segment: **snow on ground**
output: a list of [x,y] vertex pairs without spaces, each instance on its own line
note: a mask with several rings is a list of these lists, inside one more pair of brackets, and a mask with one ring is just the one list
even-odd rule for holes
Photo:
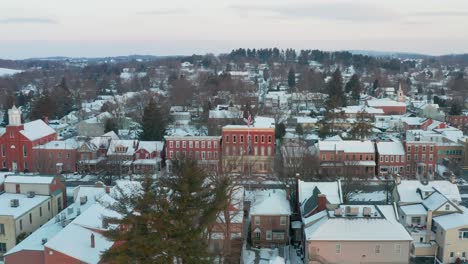
[[10,69],[6,68],[0,68],[0,77],[7,76],[9,76],[22,72],[21,70]]
[[386,200],[387,196],[385,191],[376,191],[369,193],[367,193],[362,191],[358,191],[356,192],[352,192],[349,196],[349,200],[352,201],[366,202],[369,201],[382,201]]
[[460,194],[461,198],[468,199],[468,194],[461,194],[461,196]]
[[254,263],[255,261],[256,255],[255,257],[255,252],[254,252],[250,250],[244,249],[243,256],[243,263],[246,264]]
[[[260,259],[259,264],[274,264],[272,263],[278,264],[282,262],[272,262],[275,261],[279,257],[278,254],[278,249],[274,249],[262,248],[259,251],[259,255]],[[281,263],[284,263],[284,259],[283,262]]]

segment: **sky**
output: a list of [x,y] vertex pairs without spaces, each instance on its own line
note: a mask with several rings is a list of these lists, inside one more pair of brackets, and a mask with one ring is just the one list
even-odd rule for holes
[[180,0],[164,1],[160,0],[0,0],[0,58],[9,59],[56,56],[85,57],[96,57],[138,54],[161,55],[183,55],[228,52],[235,48],[265,48],[269,47],[305,49],[340,50],[365,50],[421,53],[435,55],[468,52],[468,0],[462,0]]

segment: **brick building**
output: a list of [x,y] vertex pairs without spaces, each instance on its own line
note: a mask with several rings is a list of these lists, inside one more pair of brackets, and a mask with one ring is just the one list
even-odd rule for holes
[[275,153],[275,128],[274,119],[263,117],[256,117],[253,126],[241,125],[230,125],[223,127],[222,132],[223,168],[230,172],[242,172],[258,174],[263,174],[271,172]]
[[421,180],[426,179],[433,179],[437,161],[437,155],[438,149],[436,143],[428,141],[405,141],[404,145],[406,153],[406,164],[405,175],[409,176],[413,176]]
[[133,173],[147,173],[145,172],[153,173],[161,168],[161,152],[163,151],[164,143],[161,141],[139,141],[138,146],[134,154],[133,169]]
[[373,108],[382,109],[385,115],[402,115],[406,113],[406,105],[404,102],[400,102],[392,100],[387,98],[382,98],[384,99],[378,99],[368,100],[367,103],[368,106]]
[[371,177],[375,175],[375,168],[376,164],[375,159],[375,148],[373,142],[369,141],[341,140],[340,138],[337,139],[331,139],[318,142],[315,146],[321,162],[320,167],[322,174],[331,176],[346,175],[353,175],[361,177]]
[[377,158],[377,176],[383,176],[397,174],[404,175],[406,162],[405,150],[402,142],[398,141],[393,142],[376,142]]
[[449,122],[451,126],[458,127],[456,128],[463,129],[467,124],[468,126],[468,114],[464,114],[466,115],[448,116],[446,118],[447,122]]
[[165,141],[166,153],[165,153],[167,161],[173,161],[181,158],[185,158],[197,161],[199,165],[215,171],[218,169],[221,152],[221,137],[217,136],[188,136],[184,137],[178,136],[166,136]]
[[0,130],[0,152],[1,168],[17,172],[28,171],[32,170],[34,162],[33,147],[56,140],[57,136],[55,131],[44,122],[41,120],[36,120],[28,123],[22,124],[21,119],[21,111],[14,106],[8,112],[9,120],[9,124],[4,130]]
[[251,221],[250,225],[252,246],[257,247],[270,247],[290,244],[289,243],[289,226],[291,211],[289,200],[287,198],[286,191],[279,189],[268,189],[270,190],[258,191],[254,191],[247,195],[254,200],[251,200],[251,210],[250,208]]
[[36,146],[33,148],[34,160],[34,168],[31,168],[31,170],[37,172],[44,174],[58,174],[64,172],[75,172],[77,168],[77,149],[79,144],[73,139],[62,141],[52,141],[48,143],[41,145]]

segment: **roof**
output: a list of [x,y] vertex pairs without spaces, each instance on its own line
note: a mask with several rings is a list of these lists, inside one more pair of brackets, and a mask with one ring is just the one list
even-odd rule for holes
[[387,98],[383,98],[381,99],[376,99],[368,100],[367,102],[368,106],[373,107],[406,107],[406,104],[402,102],[398,102]]
[[20,133],[30,140],[36,140],[56,133],[56,131],[45,123],[45,122],[39,119],[34,121],[30,122],[24,124],[24,130],[21,130]]
[[379,142],[375,145],[377,145],[377,150],[380,156],[381,155],[405,155],[405,151],[402,142],[397,141],[395,142]]
[[254,215],[290,215],[291,213],[290,203],[287,199],[285,190],[279,189],[270,189],[268,190],[253,191],[251,194],[253,198],[250,214]]
[[139,141],[137,151],[141,149],[143,149],[150,153],[157,151],[162,151],[164,144],[164,142],[160,141]]
[[[394,215],[380,215],[377,217],[329,217],[330,213],[333,214],[333,211],[329,211],[327,216],[325,216],[315,223],[304,229],[306,240],[327,241],[411,241],[412,239],[404,227],[396,221]],[[392,210],[385,210],[386,214]]]
[[444,230],[466,226],[468,226],[468,215],[467,208],[463,206],[459,206],[460,209],[462,209],[463,213],[454,213],[441,216],[433,217],[433,221],[440,225]]
[[[28,198],[26,194],[5,193],[0,195],[0,215],[6,215],[13,216],[15,219],[30,211],[44,202],[50,199],[50,196],[36,195],[32,198]],[[13,199],[19,199],[19,207],[11,207],[9,202]]]
[[[133,155],[135,151],[136,143],[138,141],[134,140],[112,140],[110,143],[108,150],[107,155]],[[121,147],[119,146],[125,147],[125,152],[115,152],[115,147]]]
[[442,194],[446,196],[449,200],[454,201],[457,203],[461,202],[461,198],[459,190],[456,184],[453,184],[448,181],[429,181],[427,185],[422,184],[419,180],[402,180],[400,184],[397,185],[397,189],[400,199],[399,203],[422,203],[423,200],[421,196],[418,192],[418,189],[432,188],[438,191]]
[[[257,116],[254,119],[254,121],[252,127],[255,128],[275,128],[275,118]],[[222,128],[248,128],[248,126],[246,125],[227,125]]]
[[46,176],[9,176],[5,179],[5,183],[10,183],[29,184],[50,184],[54,181],[54,177]]
[[342,151],[350,153],[374,153],[374,144],[370,141],[349,140],[337,141],[327,140],[325,141],[318,141],[317,145],[320,151]]
[[315,188],[318,188],[319,193],[326,195],[327,201],[331,204],[341,204],[343,201],[341,194],[341,187],[339,181],[329,182],[307,182],[299,180],[298,184],[299,194],[299,202],[303,203],[312,196]]
[[405,215],[413,216],[422,215],[426,215],[427,213],[427,211],[425,207],[421,204],[416,204],[412,205],[400,206],[400,208]]
[[45,144],[41,145],[35,146],[34,149],[66,149],[70,150],[72,149],[76,149],[81,145],[74,139],[69,139],[61,141],[57,140],[51,141]]
[[439,208],[444,204],[448,202],[447,198],[443,195],[438,192],[434,192],[423,201],[423,205],[429,210],[431,210],[433,211]]

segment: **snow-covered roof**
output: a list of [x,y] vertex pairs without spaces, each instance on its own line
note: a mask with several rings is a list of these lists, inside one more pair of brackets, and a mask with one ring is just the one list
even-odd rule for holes
[[[254,119],[254,121],[252,127],[255,128],[275,128],[275,118],[257,116]],[[243,128],[247,129],[249,127],[246,125],[228,125],[223,127],[224,128]]]
[[378,142],[377,145],[377,150],[380,156],[381,155],[405,155],[405,151],[402,142],[397,141],[395,142]]
[[143,149],[150,153],[157,151],[157,152],[162,151],[164,144],[164,142],[160,141],[139,141],[137,151],[141,149]]
[[15,74],[23,72],[22,70],[11,69],[5,68],[0,68],[0,77],[10,76]]
[[[40,195],[36,195],[32,198],[28,198],[26,194],[6,193],[0,194],[0,215],[12,216],[15,219],[30,211],[34,208],[38,206],[49,199],[50,199],[50,196]],[[11,207],[10,203],[12,199],[18,199],[19,203],[19,207]]]
[[291,213],[290,203],[287,199],[285,190],[279,189],[271,189],[265,190],[253,191],[253,199],[250,213],[253,215],[290,215]]
[[390,99],[388,98],[384,98],[380,99],[376,99],[368,100],[367,102],[368,106],[373,107],[406,107],[406,104],[402,102],[398,102]]
[[[107,154],[108,155],[133,155],[135,151],[136,144],[136,140],[112,140],[109,147]],[[116,151],[116,147],[117,149],[119,147],[123,147],[123,152]]]
[[343,151],[349,153],[374,153],[374,145],[372,141],[347,140],[341,141],[330,141],[326,140],[328,141],[319,141],[317,144],[318,149],[321,151]]
[[457,203],[461,202],[461,198],[459,190],[456,184],[453,184],[448,181],[429,181],[427,185],[422,184],[419,180],[402,180],[400,184],[397,185],[397,191],[399,195],[400,199],[399,203],[422,203],[423,200],[421,195],[418,193],[418,189],[430,188],[434,188],[442,194],[446,196],[448,199]]
[[[335,217],[325,216],[315,223],[304,229],[306,240],[331,241],[412,241],[411,237],[403,226],[392,218],[395,216],[380,215],[377,217]],[[328,214],[333,214],[333,211],[329,211]],[[372,211],[377,211],[374,206]],[[369,207],[368,205],[364,207]],[[363,206],[361,206],[360,211]]]
[[24,184],[50,184],[54,181],[54,177],[44,176],[9,176],[5,179],[5,183]]
[[65,140],[61,141],[57,140],[48,142],[48,143],[41,145],[35,146],[34,149],[67,149],[69,150],[78,148],[81,145],[73,138],[72,138]]
[[433,217],[433,221],[440,225],[444,230],[466,226],[468,226],[468,213],[467,208],[463,206],[459,206],[459,208],[464,212],[462,213],[454,213],[441,216]]
[[49,126],[43,121],[39,119],[34,121],[30,122],[24,124],[24,130],[19,131],[22,134],[30,140],[36,140],[46,136],[51,135],[56,133],[54,129]]
[[412,205],[400,206],[400,208],[405,215],[411,216],[426,215],[427,213],[427,211],[425,207],[421,204],[416,204]]
[[346,114],[357,114],[362,112],[363,113],[365,112],[366,114],[379,115],[377,114],[383,115],[384,113],[384,111],[382,109],[364,106],[365,105],[352,105],[354,106],[349,106],[336,109],[335,108],[335,112],[339,112],[343,111]]
[[439,208],[444,204],[448,202],[447,198],[443,195],[438,192],[433,192],[430,196],[425,199],[424,198],[423,204],[428,210],[432,210],[433,211]]
[[340,204],[343,202],[340,184],[338,181],[330,182],[307,182],[299,180],[298,184],[299,194],[299,202],[303,203],[307,199],[311,196],[315,187],[317,187],[321,194],[326,195],[327,201],[332,204]]

